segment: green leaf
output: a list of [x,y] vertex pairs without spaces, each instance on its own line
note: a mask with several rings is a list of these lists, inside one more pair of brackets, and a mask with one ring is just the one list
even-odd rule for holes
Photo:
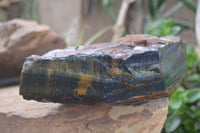
[[181,29],[180,27],[176,25],[176,21],[172,20],[160,19],[161,20],[156,20],[148,23],[150,24],[145,28],[145,32],[152,35],[161,36],[173,35],[177,35],[180,31]]
[[170,99],[182,99],[182,101],[185,96],[187,94],[184,92],[186,92],[182,86],[179,86],[175,92],[170,96]]
[[200,130],[200,120],[197,120],[195,123],[195,129]]
[[173,26],[177,23],[175,21],[171,20],[163,20],[162,23],[163,25],[168,26]]
[[194,82],[200,82],[200,78],[199,75],[191,75],[193,76],[189,76],[185,77],[185,81],[187,82],[191,82],[189,83]]
[[109,4],[109,0],[102,0],[103,7],[104,6],[108,6]]
[[81,46],[83,43],[83,41],[85,33],[85,25],[82,29],[80,34],[79,37],[78,41],[77,46]]
[[188,119],[187,119],[183,121],[184,126],[186,130],[187,131],[191,133],[197,133],[197,131],[195,129],[194,122]]
[[190,69],[195,65],[198,60],[198,55],[195,50],[195,47],[193,46],[188,46],[187,49],[187,54],[186,52],[187,56],[187,68]]
[[92,43],[106,32],[112,29],[114,27],[112,26],[108,26],[102,29],[91,37],[91,38],[87,40],[84,44],[84,45],[88,45],[92,44]]
[[200,99],[200,88],[195,88],[197,89],[191,89],[187,91],[187,94],[185,98],[184,99],[185,102],[187,103],[191,103],[195,102]]
[[169,107],[174,110],[178,109],[178,107],[179,109],[182,104],[182,100],[178,98],[170,98],[169,103]]
[[184,126],[180,126],[174,133],[185,133],[185,129]]
[[179,26],[173,26],[171,29],[171,31],[172,35],[176,35],[181,31],[181,27]]
[[164,3],[165,5],[166,0],[157,0],[157,8],[160,9],[161,8]]
[[177,115],[172,115],[168,117],[165,123],[165,128],[166,132],[172,132],[176,130],[181,123],[181,118]]
[[194,12],[196,12],[197,8],[197,6],[196,5],[191,2],[193,1],[187,0],[181,0],[184,4],[185,5]]
[[198,73],[200,78],[200,59],[197,60],[197,66],[198,68],[197,75]]
[[197,116],[197,112],[195,112],[191,109],[193,108],[189,106],[186,106],[184,112],[185,112],[184,119],[186,114],[189,118],[190,119],[195,119]]

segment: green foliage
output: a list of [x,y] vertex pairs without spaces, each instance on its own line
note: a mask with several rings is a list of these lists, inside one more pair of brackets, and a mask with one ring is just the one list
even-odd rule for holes
[[186,91],[183,87],[179,87],[170,98],[168,114],[167,120],[166,120],[164,128],[162,132],[174,132],[179,133],[180,131],[184,133],[189,133],[187,132],[193,133],[197,133],[199,130],[196,129],[195,126],[196,123],[199,123],[200,119],[200,106],[197,105],[198,101],[199,99],[200,101],[200,88],[194,88],[187,90]]
[[196,12],[197,8],[198,7],[194,4],[193,4],[191,0],[181,0],[179,1],[183,2],[184,5],[188,7],[188,8],[194,12]]
[[109,17],[113,24],[115,23],[117,18],[116,17],[113,10],[113,7],[116,7],[116,0],[94,0],[94,1],[99,3],[100,5],[101,3],[102,8],[103,6],[106,13]]
[[116,1],[114,0],[94,0],[95,2],[99,2],[103,7],[107,7],[112,6],[116,4]]
[[6,11],[4,9],[0,8],[0,22],[4,22],[8,20],[8,16]]
[[150,15],[151,19],[154,20],[158,18],[159,13],[162,8],[163,4],[164,6],[165,0],[147,0],[145,1]]
[[[170,97],[169,103],[168,114],[166,121],[163,128],[162,133],[200,133],[200,61],[194,47],[191,46],[187,48],[187,70],[186,75],[180,86]],[[159,1],[162,3],[158,4],[158,0],[147,0],[149,15],[146,20],[145,32],[152,35],[161,36],[172,35],[176,35],[180,32],[182,28],[190,29],[194,30],[194,27],[190,25],[183,21],[178,20],[168,20],[165,18],[169,17],[180,8],[183,4],[195,12],[196,8],[190,0],[179,0],[183,3],[180,2],[171,9],[167,11],[161,19],[159,17],[161,13],[161,10],[164,4],[164,1]]]
[[186,76],[183,81],[180,87],[170,96],[168,112],[167,120],[166,120],[162,133],[172,133],[170,132],[177,133],[196,133],[200,132],[200,75],[199,71],[200,65],[200,60],[197,55],[193,46],[191,46],[187,48],[187,71]]
[[91,38],[87,40],[84,44],[84,45],[88,45],[92,44],[92,43],[106,32],[112,29],[114,27],[112,26],[108,26],[102,29],[91,37]]
[[145,32],[152,35],[159,36],[173,35],[177,35],[180,31],[181,30],[180,26],[178,26],[176,25],[176,21],[172,20],[168,20],[163,19],[159,20],[156,20],[152,22],[149,23],[146,27]]
[[96,33],[85,42],[83,42],[85,31],[85,27],[83,28],[79,36],[79,37],[78,41],[77,46],[86,45],[86,46],[91,44],[97,39],[103,35],[105,33],[110,30],[112,30],[113,26],[112,25],[110,26],[105,27]]
[[177,115],[172,115],[168,117],[165,123],[165,127],[167,128],[165,128],[167,132],[172,132],[179,126],[181,122],[181,118]]
[[37,2],[36,0],[20,0],[20,6],[21,18],[23,19],[34,20],[38,22],[39,23],[41,22],[40,15],[39,16],[39,11],[38,7]]
[[169,20],[168,18],[170,17],[184,5],[188,7],[189,9],[194,10],[195,9],[195,5],[193,4],[191,0],[181,0],[171,8],[164,12],[164,10],[166,6],[166,0],[146,0],[145,3],[148,10],[148,14],[149,15],[145,16],[145,27],[144,32],[150,34],[158,36],[175,35],[177,35],[181,30],[186,29],[190,29],[194,31],[194,26],[182,20],[172,20],[174,19]]
[[187,49],[187,66],[188,72],[187,70],[186,76],[183,81],[183,84],[186,86],[188,86],[188,88],[199,87],[200,89],[200,59],[198,57],[197,52],[196,54],[194,46],[189,46]]
[[195,66],[197,62],[198,64],[198,56],[196,52],[195,53],[195,48],[193,46],[189,46],[187,49],[187,68],[190,69],[194,66],[195,63]]

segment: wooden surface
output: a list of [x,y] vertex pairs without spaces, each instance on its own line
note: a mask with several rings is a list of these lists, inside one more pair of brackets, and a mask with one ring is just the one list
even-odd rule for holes
[[25,100],[20,96],[18,94],[18,86],[11,86],[13,87],[0,88],[0,132],[5,133],[66,133],[159,133],[163,126],[164,122],[166,118],[168,107],[168,98],[155,99],[143,104],[135,106],[118,106],[98,104],[94,105],[77,105],[73,104],[69,105],[65,105],[56,103],[41,103],[34,101],[29,101]]

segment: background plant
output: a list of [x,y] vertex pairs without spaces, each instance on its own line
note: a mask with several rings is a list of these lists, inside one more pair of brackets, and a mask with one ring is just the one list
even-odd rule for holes
[[21,12],[20,12],[22,20],[23,19],[34,20],[38,22],[39,24],[41,21],[41,19],[40,18],[38,5],[36,0],[20,0],[20,8]]
[[192,1],[185,0],[181,0],[167,11],[163,12],[166,6],[166,0],[146,0],[145,3],[146,6],[148,10],[148,12],[144,19],[145,21],[145,25],[144,32],[150,34],[158,36],[175,35],[176,35],[182,31],[182,30],[189,29],[194,31],[194,26],[182,20],[175,19],[169,18],[184,5],[188,7],[190,9],[195,12],[196,10],[196,8]]
[[[188,46],[187,49],[187,71],[185,77],[180,85],[174,93],[170,96],[169,101],[169,105],[167,119],[165,123],[163,128],[162,133],[200,133],[200,60],[195,50],[194,46]],[[179,34],[182,30],[189,29],[194,31],[195,27],[183,21],[171,19],[170,16],[176,12],[181,6],[185,5],[194,12],[196,12],[196,7],[191,1],[187,0],[180,0],[176,5],[166,12],[162,13],[165,4],[165,0],[149,0],[145,2],[148,7],[148,12],[150,13],[146,16],[145,31],[146,33],[158,36],[175,35]]]
[[170,96],[168,114],[162,133],[170,132],[177,133],[196,133],[200,132],[200,59],[199,59],[194,47],[192,46],[191,46],[187,48],[187,70],[186,75],[183,81],[176,91]]
[[107,14],[112,22],[114,24],[116,21],[116,16],[114,12],[114,9],[116,9],[116,0],[94,0],[94,2],[96,2],[100,4],[104,9],[102,15],[103,17],[105,13],[106,14]]

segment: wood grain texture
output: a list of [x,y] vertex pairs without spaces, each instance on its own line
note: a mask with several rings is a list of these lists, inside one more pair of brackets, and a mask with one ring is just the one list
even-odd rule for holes
[[168,98],[164,98],[156,99],[152,100],[147,103],[142,104],[134,106],[119,106],[99,104],[90,105],[70,104],[65,105],[56,103],[42,103],[31,100],[31,101],[24,100],[18,93],[18,86],[15,86],[7,88],[0,88],[0,132],[7,133],[56,133],[54,132],[61,133],[159,133],[162,128],[167,115],[168,105]]

